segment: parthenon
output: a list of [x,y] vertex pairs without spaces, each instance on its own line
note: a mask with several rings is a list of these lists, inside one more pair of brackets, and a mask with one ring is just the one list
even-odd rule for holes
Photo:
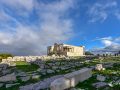
[[84,46],[76,46],[64,44],[58,44],[56,43],[52,46],[48,46],[47,49],[47,54],[50,55],[56,55],[61,56],[59,55],[70,56],[84,56]]

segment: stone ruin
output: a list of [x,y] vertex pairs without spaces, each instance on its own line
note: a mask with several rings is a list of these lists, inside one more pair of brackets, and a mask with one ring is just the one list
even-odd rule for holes
[[82,69],[71,73],[66,74],[61,78],[59,78],[55,80],[51,83],[50,89],[53,90],[62,90],[67,89],[71,87],[75,87],[78,83],[83,81],[91,77],[92,76],[91,69],[85,68]]
[[0,63],[8,64],[10,66],[16,66],[12,63],[10,62],[20,61],[33,62],[37,60],[44,60],[42,61],[47,60],[53,60],[60,59],[64,59],[68,58],[69,59],[68,57],[62,56],[49,56],[43,55],[45,56],[19,56],[9,57],[6,59],[2,59],[2,62]]
[[99,71],[101,70],[105,70],[105,67],[104,69],[102,64],[96,64],[96,65],[95,69]]
[[51,77],[39,82],[33,84],[22,86],[21,85],[20,90],[39,90],[43,89],[50,88],[50,90],[62,90],[67,89],[71,87],[75,87],[78,83],[83,81],[91,77],[92,76],[91,69],[87,68],[83,68],[83,69],[70,73],[63,75],[58,75]]

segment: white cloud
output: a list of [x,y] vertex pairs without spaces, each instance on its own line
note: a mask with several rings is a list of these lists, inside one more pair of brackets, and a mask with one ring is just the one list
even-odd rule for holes
[[120,11],[117,10],[115,13],[115,16],[118,17],[116,18],[120,20]]
[[110,35],[109,37],[97,38],[94,40],[98,40],[102,42],[105,46],[106,47],[111,45],[114,44],[113,39]]
[[114,39],[110,36],[106,37],[101,38],[97,37],[93,40],[91,41],[96,41],[97,40],[101,41],[106,40],[110,41]]
[[102,52],[101,53],[105,51],[107,52],[108,51],[119,51],[120,49],[120,37],[118,37],[114,38],[110,36],[108,37],[98,38],[94,40],[93,41],[97,40],[101,42],[101,43],[105,46],[101,47],[97,48],[99,47],[91,49],[92,52],[93,50],[93,53],[97,53],[100,52],[98,53]]
[[90,8],[89,6],[88,14],[90,18],[89,22],[94,22],[98,21],[102,22],[106,20],[108,18],[109,14],[113,14],[113,12],[112,12],[117,6],[117,2],[115,1],[107,1],[106,3],[106,1],[104,3],[102,2],[103,3],[99,2],[94,3]]
[[13,13],[20,16],[21,18],[21,16],[24,17],[30,16],[28,15],[34,10],[34,6],[37,1],[38,0],[11,0],[13,1],[9,0],[0,0],[0,6],[3,7],[1,6],[5,7],[3,6],[8,7],[4,9],[8,9],[9,8],[12,12]]
[[120,37],[117,37],[117,39],[116,37],[114,41],[120,43]]
[[113,42],[109,40],[104,40],[100,41],[106,46],[109,46],[113,44]]
[[96,40],[100,40],[101,42],[102,43],[103,43],[105,47],[110,47],[112,49],[119,49],[120,47],[120,37],[114,38],[110,36],[109,37],[105,37],[96,39]]
[[[62,42],[67,40],[72,37],[73,32],[72,27],[73,26],[72,19],[67,17],[67,16],[69,13],[69,9],[74,8],[75,8],[75,5],[74,0],[64,0],[47,3],[48,4],[41,2],[39,3],[34,1],[34,3],[29,3],[29,0],[27,0],[25,2],[21,0],[15,0],[12,2],[8,3],[12,8],[17,6],[13,5],[18,3],[20,6],[18,7],[23,7],[27,9],[28,10],[30,10],[34,7],[35,10],[37,15],[38,15],[38,21],[37,25],[33,23],[33,25],[28,25],[24,24],[19,21],[14,17],[9,15],[8,13],[4,12],[9,18],[8,19],[13,22],[18,24],[14,27],[8,24],[9,25],[5,25],[4,23],[4,27],[5,31],[0,31],[0,48],[1,46],[0,52],[10,52],[14,54],[21,55],[36,55],[45,54],[47,46],[52,44],[56,42]],[[18,12],[22,10],[21,8],[18,8]],[[29,15],[29,11],[27,13],[28,17]],[[5,4],[6,2],[8,0],[5,0]],[[30,5],[30,6],[27,5],[31,4]],[[10,29],[8,30],[5,29]],[[1,20],[0,22],[1,24]],[[30,0],[31,1],[33,0]],[[34,5],[31,5],[32,4]]]
[[34,2],[37,0],[11,0],[13,1],[9,0],[1,0],[0,3],[4,3],[2,4],[7,5],[15,9],[21,9],[19,8],[23,9],[22,8],[25,10],[32,10],[34,6]]

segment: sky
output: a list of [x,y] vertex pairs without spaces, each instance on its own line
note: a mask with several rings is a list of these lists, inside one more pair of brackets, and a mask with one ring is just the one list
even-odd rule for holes
[[47,49],[46,47],[54,44],[55,43],[62,43],[74,45],[79,46],[85,46],[86,51],[87,50],[91,50],[91,49],[108,47],[108,46],[112,48],[120,48],[120,5],[119,7],[120,1],[118,0],[0,0],[0,52],[3,53],[11,53],[15,55],[41,55],[46,54]]

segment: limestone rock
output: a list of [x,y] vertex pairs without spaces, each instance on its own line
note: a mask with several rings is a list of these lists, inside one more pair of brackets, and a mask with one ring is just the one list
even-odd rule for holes
[[12,74],[10,74],[0,77],[0,82],[5,82],[12,81],[16,81],[16,76],[13,72]]
[[83,68],[83,69],[70,73],[67,74],[63,76],[63,77],[56,80],[52,82],[50,87],[51,89],[52,90],[62,90],[67,89],[71,87],[75,87],[78,83],[83,81],[91,77],[92,76],[91,69],[87,68]]
[[61,78],[59,78],[55,80],[51,83],[50,89],[53,90],[63,90],[69,88],[70,88],[70,80],[63,77]]
[[2,83],[0,83],[0,88],[3,87],[4,84]]
[[40,90],[45,89],[50,87],[51,82],[59,78],[63,77],[63,75],[56,75],[58,76],[54,76],[46,79],[42,81],[40,81],[36,83],[24,86],[20,86],[20,90]]
[[4,63],[0,64],[0,69],[1,67],[3,71],[4,70],[8,68],[10,66],[7,64],[2,64]]
[[103,68],[102,64],[97,64],[95,68],[95,69],[100,71],[100,70],[104,69]]
[[70,80],[71,82],[71,87],[75,87],[78,83],[83,81],[91,77],[92,76],[91,69],[85,68],[82,69],[71,73],[69,73],[63,76],[66,78]]
[[30,76],[25,76],[27,77],[20,77],[20,79],[24,82],[28,81],[30,78]]
[[50,73],[48,74],[54,73],[54,70],[49,69],[48,68],[47,73]]
[[105,79],[106,77],[99,75],[97,75],[97,80],[101,81],[105,81]]
[[98,83],[93,83],[92,86],[96,87],[94,88],[99,88],[107,86],[108,84],[104,82],[96,82]]
[[11,69],[5,69],[7,70],[2,70],[2,75],[5,75],[11,73]]
[[20,72],[22,71],[19,72],[15,75],[22,77],[24,77],[28,75],[24,72]]
[[34,75],[33,74],[32,79],[39,79],[40,77],[40,75]]
[[6,88],[8,88],[19,84],[21,83],[16,83],[12,84],[6,84]]

